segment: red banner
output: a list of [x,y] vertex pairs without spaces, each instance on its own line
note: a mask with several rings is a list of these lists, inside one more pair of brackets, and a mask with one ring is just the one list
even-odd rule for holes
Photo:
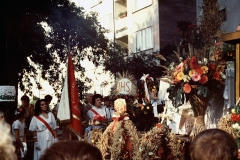
[[71,121],[69,125],[68,124],[69,129],[75,133],[75,134],[80,135],[82,134],[82,127],[80,118],[81,118],[80,104],[78,98],[78,91],[76,83],[76,81],[74,73],[74,68],[72,60],[72,57],[70,53],[68,55],[68,85],[69,103],[71,114]]

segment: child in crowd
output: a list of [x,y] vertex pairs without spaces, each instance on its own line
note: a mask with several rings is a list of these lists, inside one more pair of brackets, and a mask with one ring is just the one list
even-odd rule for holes
[[27,113],[25,108],[24,107],[20,107],[15,111],[16,119],[13,123],[12,126],[12,136],[14,145],[16,149],[16,151],[15,152],[18,158],[19,159],[23,158],[26,153],[27,149],[26,143],[26,139],[25,128],[26,128],[25,124],[25,120]]

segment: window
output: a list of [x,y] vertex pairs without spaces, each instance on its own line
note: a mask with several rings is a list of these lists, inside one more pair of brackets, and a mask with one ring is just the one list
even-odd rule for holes
[[102,0],[89,0],[91,5],[89,6],[93,7],[98,4],[102,2]]
[[152,48],[153,48],[153,40],[152,31],[152,27],[148,27],[148,28],[138,31],[134,33],[134,52],[137,52],[145,50]]
[[133,0],[132,3],[133,1],[133,6],[132,4],[133,8],[132,7],[133,11],[134,12],[148,6],[152,4],[152,0]]

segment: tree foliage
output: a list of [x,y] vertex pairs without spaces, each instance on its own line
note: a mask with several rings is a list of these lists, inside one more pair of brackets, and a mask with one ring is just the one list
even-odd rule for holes
[[1,22],[0,35],[0,51],[1,55],[0,62],[0,74],[1,76],[0,85],[14,85],[17,89],[18,83],[22,91],[26,93],[31,93],[33,84],[29,81],[31,76],[38,84],[38,75],[36,67],[31,64],[36,64],[40,67],[42,78],[47,79],[56,91],[62,89],[62,79],[65,77],[61,65],[65,63],[67,58],[67,55],[70,51],[72,54],[75,70],[80,73],[76,76],[78,83],[80,92],[86,90],[86,86],[84,86],[84,69],[81,65],[80,61],[86,58],[98,65],[100,58],[104,55],[107,48],[108,41],[104,36],[101,26],[97,20],[97,14],[94,12],[87,14],[80,8],[76,7],[74,3],[71,3],[67,0],[26,0],[20,1],[16,0],[0,1],[0,18]]
[[130,53],[129,55],[128,49],[124,48],[117,44],[112,43],[112,44],[109,48],[108,52],[105,58],[104,59],[103,65],[105,66],[105,70],[110,71],[111,73],[116,75],[117,72],[121,73],[125,71],[129,71],[127,72],[133,74],[136,80],[140,80],[140,79],[143,75],[144,74],[148,74],[155,79],[155,78],[160,77],[162,68],[158,66],[159,64],[159,60],[154,54],[150,54],[145,52],[135,53]]

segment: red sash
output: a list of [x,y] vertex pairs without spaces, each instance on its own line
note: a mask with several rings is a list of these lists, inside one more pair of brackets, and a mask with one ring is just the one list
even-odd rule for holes
[[53,135],[54,139],[55,137],[54,133],[52,129],[46,121],[39,116],[34,116],[43,123],[45,124],[45,125],[51,133]]
[[94,109],[90,108],[90,109],[95,115],[99,115],[99,113],[97,113]]

